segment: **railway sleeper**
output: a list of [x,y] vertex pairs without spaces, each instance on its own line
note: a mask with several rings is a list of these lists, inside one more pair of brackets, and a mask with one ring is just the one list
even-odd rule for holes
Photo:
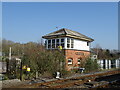
[[40,85],[39,88],[49,88],[51,86],[49,85]]
[[105,81],[99,81],[101,82],[97,82],[97,84],[92,86],[91,89],[98,88],[107,88],[109,84],[109,82]]
[[98,86],[99,84],[99,82],[93,81],[84,83],[85,85],[89,85],[95,87],[93,86]]
[[[86,80],[90,80],[93,79],[93,82],[95,78],[98,77],[98,79],[103,76],[106,75],[104,76],[109,75],[116,74],[120,73],[120,70],[116,71],[113,71],[102,73],[95,74],[82,76],[80,77],[76,77],[73,79],[72,77],[71,81],[72,79],[75,85],[77,82],[77,86],[78,85],[89,81]],[[60,79],[62,80],[58,80],[46,82],[40,83],[36,83],[29,85],[24,85],[27,87],[35,86],[36,87],[44,86],[45,87],[49,87],[49,84],[51,88],[53,86],[50,84],[62,82],[67,82],[71,79]],[[103,86],[107,86],[108,83],[106,81],[102,82],[102,80],[99,86],[98,84],[99,88],[101,86],[102,87]],[[70,84],[69,82],[66,86],[71,86],[74,84],[72,83]],[[76,82],[76,80],[81,80],[83,81]],[[62,86],[57,85],[59,86],[57,87],[62,87]],[[64,89],[65,85],[63,85],[63,87]],[[105,84],[105,82],[106,82],[106,83]],[[89,84],[89,86],[90,86],[90,85]],[[96,86],[95,85],[95,87],[96,87]]]

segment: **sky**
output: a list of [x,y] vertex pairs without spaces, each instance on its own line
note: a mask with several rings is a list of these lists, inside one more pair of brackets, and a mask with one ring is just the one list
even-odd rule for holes
[[118,3],[116,2],[3,2],[2,5],[2,37],[8,40],[11,40],[15,42],[26,43],[30,41],[36,42],[40,41],[40,40],[42,36],[55,31],[59,29],[64,28],[70,29],[78,32],[94,39],[92,43],[91,47],[96,47],[94,46],[98,45],[102,48],[107,49],[118,49]]
[[[120,52],[120,17],[118,17],[118,49]],[[118,4],[118,16],[120,16],[120,1]]]

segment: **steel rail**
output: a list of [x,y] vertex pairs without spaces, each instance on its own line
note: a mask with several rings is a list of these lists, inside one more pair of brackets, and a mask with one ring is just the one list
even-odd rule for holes
[[[18,88],[43,88],[41,87],[48,88],[64,88],[69,87],[75,85],[82,84],[88,81],[89,80],[94,81],[95,79],[95,78],[103,76],[111,75],[120,73],[120,70],[115,70],[113,71],[109,71],[97,73],[92,73],[94,74],[87,75],[76,77],[74,77],[66,79],[55,80],[46,82],[36,83],[30,85],[26,85],[18,86],[17,87]],[[54,85],[54,84],[58,84],[59,85]],[[12,88],[16,88],[16,87],[11,87]]]
[[[73,80],[73,82],[71,82],[69,83],[69,80],[65,80],[68,81],[68,83],[64,83],[62,82],[62,84],[59,85],[51,85],[49,84],[49,86],[47,85],[47,88],[66,88],[67,87],[73,86],[73,85],[78,84],[79,85],[84,83],[87,82],[88,80],[94,81],[95,80],[95,78],[100,77],[100,76],[113,75],[114,74],[120,73],[120,71],[106,72],[106,73],[94,74],[94,75],[87,75],[88,76],[76,77],[76,78],[72,78],[72,79],[70,79],[70,80]],[[83,79],[83,80],[80,80],[80,79]],[[76,81],[74,81],[76,79]],[[84,80],[85,79],[85,80]],[[80,80],[80,81],[79,81]],[[44,86],[45,86],[45,85]]]

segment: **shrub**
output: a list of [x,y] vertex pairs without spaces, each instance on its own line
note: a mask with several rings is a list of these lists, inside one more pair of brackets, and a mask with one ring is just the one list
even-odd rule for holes
[[85,71],[87,72],[94,71],[98,70],[99,66],[97,62],[97,60],[93,60],[89,58],[89,59],[86,60],[85,67]]

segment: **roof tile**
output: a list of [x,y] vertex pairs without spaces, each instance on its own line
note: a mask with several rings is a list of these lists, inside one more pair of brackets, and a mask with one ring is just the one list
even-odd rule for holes
[[42,37],[45,38],[55,36],[67,35],[65,36],[70,35],[72,37],[73,35],[75,39],[76,36],[76,38],[89,41],[93,41],[93,39],[82,34],[78,32],[70,30],[70,29],[63,28],[59,30],[48,34]]

